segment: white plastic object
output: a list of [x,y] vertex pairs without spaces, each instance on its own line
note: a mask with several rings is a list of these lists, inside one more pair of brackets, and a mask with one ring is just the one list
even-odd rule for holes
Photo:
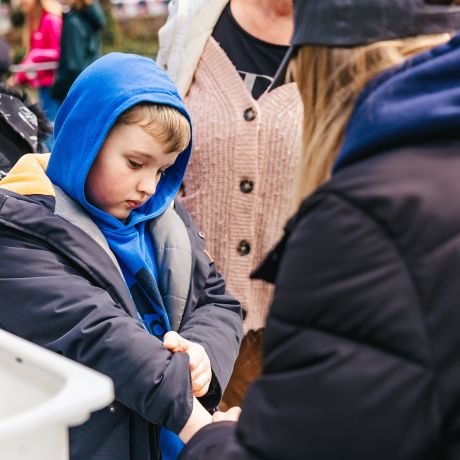
[[68,427],[78,425],[86,421],[92,412],[108,405],[114,398],[113,384],[110,378],[68,359],[0,329],[0,460],[65,460],[69,459]]
[[45,62],[33,63],[22,64],[10,65],[8,70],[12,73],[22,72],[26,74],[27,78],[32,79],[36,79],[38,71],[50,70],[54,70],[58,68],[58,61],[49,61]]
[[10,65],[8,70],[13,73],[24,72],[36,72],[46,70],[54,70],[58,68],[58,61],[47,61],[45,62],[34,63],[20,64],[16,64]]

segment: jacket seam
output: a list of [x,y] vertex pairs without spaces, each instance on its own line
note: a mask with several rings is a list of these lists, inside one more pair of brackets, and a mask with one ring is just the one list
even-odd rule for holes
[[5,203],[8,199],[8,196],[4,194],[1,194],[0,197],[0,212],[3,207]]
[[[421,361],[415,359],[406,355],[397,352],[387,347],[382,346],[378,344],[363,340],[359,340],[358,338],[321,326],[309,323],[304,326],[313,331],[318,331],[321,333],[329,335],[341,340],[345,340],[352,343],[372,349],[385,354],[395,359],[398,359],[418,367],[428,370],[433,375],[432,369]],[[299,328],[299,322],[287,321],[286,319],[279,316],[272,311],[271,316],[275,318],[278,321],[293,327]]]

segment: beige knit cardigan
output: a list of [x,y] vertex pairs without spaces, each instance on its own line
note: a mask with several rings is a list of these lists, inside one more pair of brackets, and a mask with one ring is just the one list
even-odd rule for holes
[[[303,114],[300,96],[294,83],[284,85],[254,100],[227,56],[211,36],[206,44],[185,101],[191,115],[194,135],[192,155],[184,182],[185,196],[182,201],[205,233],[208,251],[215,261],[217,267],[224,275],[230,292],[239,299],[246,310],[245,330],[256,330],[264,326],[272,294],[272,287],[265,282],[249,280],[249,276],[282,234],[284,224],[293,210],[293,186],[299,159],[302,119]],[[248,119],[248,109],[252,109],[255,116],[253,120]]]

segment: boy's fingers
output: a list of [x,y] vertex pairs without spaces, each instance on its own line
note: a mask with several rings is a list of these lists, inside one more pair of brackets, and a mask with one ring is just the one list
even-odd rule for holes
[[196,388],[201,388],[210,383],[212,376],[212,372],[209,370],[198,375],[193,379],[192,380],[192,387],[195,383]]
[[213,422],[226,421],[238,421],[241,412],[241,408],[236,406],[231,408],[228,411],[224,412],[218,411],[213,414],[212,419]]
[[167,349],[173,352],[186,352],[189,356],[189,365],[192,383],[192,389],[194,396],[199,397],[203,396],[208,392],[210,383],[212,378],[212,374],[210,362],[203,346],[189,341],[180,336],[181,335],[174,331],[169,331],[164,335],[163,344]]
[[179,345],[179,338],[180,340],[179,334],[173,331],[172,331],[165,333],[163,340],[163,345],[167,348],[172,351],[175,351],[176,349]]
[[202,363],[205,360],[200,356],[192,354],[194,353],[189,353],[189,367],[191,372],[199,368]]
[[188,348],[189,342],[181,337],[177,332],[173,331],[168,331],[164,336],[163,341],[163,345],[169,350],[175,352],[186,352]]
[[211,372],[203,374],[202,374],[192,381],[192,387],[193,393],[196,397],[200,397],[205,395],[208,392],[212,374],[211,375]]
[[190,369],[191,371],[195,369],[200,366],[203,361],[210,365],[209,359],[203,346],[195,343],[190,343],[191,347],[187,350],[190,358]]
[[196,379],[199,375],[209,372],[210,374],[211,370],[211,367],[209,362],[205,360],[202,360],[197,366],[192,369],[190,366],[190,371],[192,380]]
[[193,396],[197,397],[198,398],[199,398],[206,395],[208,389],[204,389],[197,391],[193,391]]

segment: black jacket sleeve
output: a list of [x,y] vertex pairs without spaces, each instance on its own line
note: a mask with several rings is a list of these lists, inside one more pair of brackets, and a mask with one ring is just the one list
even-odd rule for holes
[[416,460],[436,458],[431,446],[436,445],[435,433],[440,431],[434,425],[439,418],[433,375],[433,365],[418,294],[406,260],[382,222],[376,220],[363,209],[341,196],[325,192],[307,201],[286,243],[277,274],[275,298],[269,315],[265,338],[263,375],[249,390],[243,405],[241,418],[237,424],[223,423],[208,426],[195,435],[183,453],[182,459],[271,459],[296,460],[301,459],[324,460]]
[[224,390],[230,378],[243,335],[242,312],[240,304],[226,289],[225,281],[216,270],[214,262],[205,251],[205,239],[188,214],[181,206],[176,203],[175,208],[187,227],[191,242],[194,262],[192,269],[192,279],[186,312],[179,331],[184,338],[203,345],[210,359],[213,374],[213,378],[208,393],[199,400],[207,409],[214,409],[220,401]]
[[0,327],[108,375],[114,382],[116,399],[152,423],[163,425],[176,432],[180,431],[190,416],[192,405],[192,389],[187,355],[182,353],[172,354],[163,347],[160,341],[146,332],[137,320],[131,317],[110,295],[110,286],[105,289],[95,285],[83,276],[80,269],[75,266],[71,260],[55,252],[43,242],[28,237],[2,228],[0,232],[0,293]]

